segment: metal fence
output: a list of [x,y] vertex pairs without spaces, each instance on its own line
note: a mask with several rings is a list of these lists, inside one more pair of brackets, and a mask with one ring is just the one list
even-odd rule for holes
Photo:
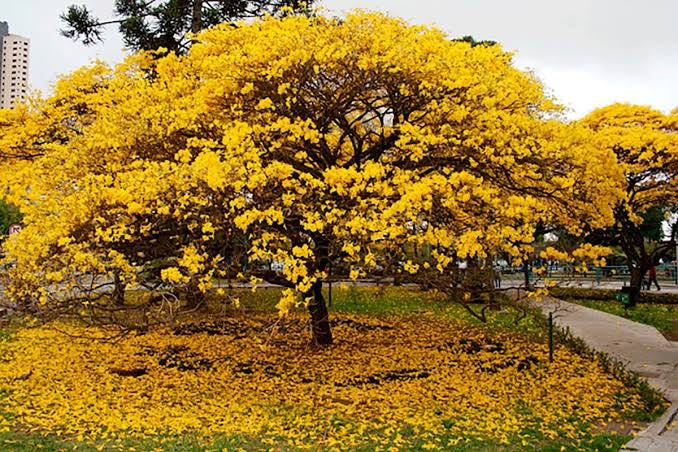
[[[529,267],[528,272],[530,280],[546,277],[550,279],[558,280],[562,280],[566,279],[570,280],[603,281],[628,281],[630,277],[629,267],[625,265],[615,266],[592,266],[588,267],[587,271],[582,272],[571,265],[554,264],[542,264]],[[658,280],[678,284],[678,277],[675,264],[662,264],[656,266]],[[502,274],[508,277],[522,277],[523,273],[523,267],[506,267],[502,269]]]

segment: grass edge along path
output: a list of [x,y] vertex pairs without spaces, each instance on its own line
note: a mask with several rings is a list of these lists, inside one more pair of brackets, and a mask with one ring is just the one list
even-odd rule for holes
[[612,299],[604,300],[585,299],[568,299],[566,300],[589,308],[594,309],[628,319],[629,320],[654,327],[670,341],[678,341],[678,304],[641,303],[627,309],[617,301]]

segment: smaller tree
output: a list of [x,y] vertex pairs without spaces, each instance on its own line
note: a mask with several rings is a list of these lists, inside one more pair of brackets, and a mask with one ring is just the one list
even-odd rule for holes
[[675,236],[661,246],[652,245],[661,237],[661,225],[665,212],[673,210],[678,202],[678,116],[664,114],[648,107],[625,104],[614,104],[595,111],[580,121],[596,133],[595,140],[600,148],[612,150],[616,155],[625,177],[625,196],[615,209],[615,226],[595,233],[603,242],[618,244],[625,253],[631,276],[630,285],[639,291],[644,274],[664,255],[675,246]]

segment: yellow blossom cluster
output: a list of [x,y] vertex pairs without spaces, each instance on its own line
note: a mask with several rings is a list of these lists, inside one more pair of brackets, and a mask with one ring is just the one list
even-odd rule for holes
[[605,257],[613,253],[609,247],[602,246],[585,243],[570,252],[559,250],[553,247],[548,247],[540,252],[540,258],[550,260],[557,260],[563,262],[576,263],[576,265],[586,265],[590,264],[605,266]]
[[678,128],[678,114],[674,113],[666,115],[649,107],[617,103],[595,110],[580,121],[582,125],[593,130],[597,147],[614,151],[624,174],[626,195],[621,205],[633,221],[638,222],[642,221],[641,214],[651,207],[662,205],[675,205],[678,195]]

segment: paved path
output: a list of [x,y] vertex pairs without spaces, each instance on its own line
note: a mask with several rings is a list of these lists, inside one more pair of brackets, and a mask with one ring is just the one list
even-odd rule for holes
[[629,369],[647,378],[649,383],[662,392],[672,405],[662,417],[626,445],[626,449],[647,452],[678,452],[678,342],[670,342],[653,327],[634,322],[627,319],[578,305],[554,299],[548,299],[538,304],[544,313],[555,312],[554,317],[557,324],[570,329],[572,333],[582,339],[593,348],[606,353],[627,364]]

